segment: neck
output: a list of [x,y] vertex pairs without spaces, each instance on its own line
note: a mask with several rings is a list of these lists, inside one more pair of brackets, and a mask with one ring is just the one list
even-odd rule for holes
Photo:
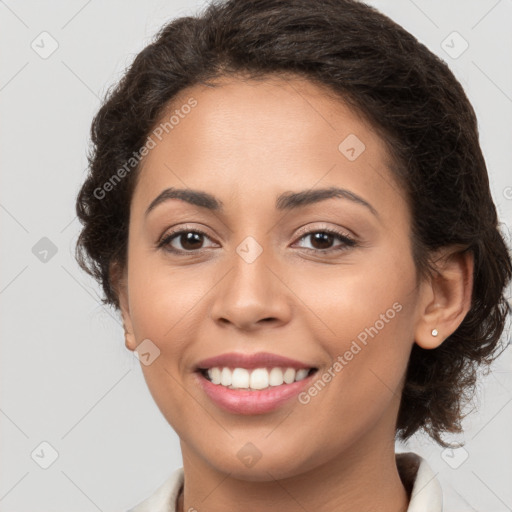
[[209,510],[208,512],[222,512],[241,509],[245,512],[255,512],[263,510],[267,512],[291,512],[299,509],[320,512],[329,512],[336,510],[347,512],[359,512],[363,510],[370,512],[406,512],[409,502],[409,496],[402,483],[395,460],[394,443],[390,443],[383,449],[373,449],[367,444],[365,449],[356,449],[335,457],[324,464],[304,473],[282,479],[270,479],[266,481],[249,481],[230,477],[213,469],[205,464],[204,460],[190,456],[190,452],[182,448],[185,486],[184,491],[179,498],[177,512]]

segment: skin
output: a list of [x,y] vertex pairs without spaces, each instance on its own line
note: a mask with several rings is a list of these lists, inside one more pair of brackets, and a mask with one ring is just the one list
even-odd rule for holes
[[[414,342],[427,349],[438,347],[460,324],[470,307],[473,266],[472,258],[451,247],[439,253],[437,276],[418,283],[411,247],[411,222],[408,202],[389,169],[389,156],[382,140],[367,122],[320,87],[302,79],[269,78],[257,82],[232,77],[219,80],[216,87],[197,85],[182,91],[169,109],[177,109],[193,96],[198,103],[146,156],[131,204],[127,268],[112,267],[126,333],[126,347],[131,351],[148,338],[161,350],[158,359],[142,369],[149,388],[162,413],[179,436],[186,484],[177,509],[215,512],[236,510],[278,512],[302,510],[358,512],[362,510],[386,512],[406,511],[409,501],[397,470],[394,448],[395,424],[410,351]],[[215,406],[198,386],[193,371],[198,360],[228,352],[271,352],[308,362],[323,374],[363,330],[376,322],[396,302],[402,308],[307,405],[293,399],[271,413],[244,416],[227,412]],[[345,188],[367,200],[379,215],[348,199],[332,198],[289,212],[275,210],[275,198],[280,194],[333,186]],[[210,192],[224,203],[225,213],[213,212],[173,198],[144,214],[151,201],[168,187],[189,188]],[[155,246],[173,227],[207,232],[186,255],[180,257]],[[331,227],[352,236],[359,244],[352,248],[336,238],[322,244],[298,231],[302,226],[314,234]],[[337,147],[349,134],[356,134],[367,148],[352,162]],[[249,265],[235,250],[248,235],[255,239],[264,251]],[[255,465],[246,468],[236,453],[250,441],[262,455]],[[178,235],[171,246],[186,253],[186,240]],[[430,334],[434,327],[440,332],[436,338]]]

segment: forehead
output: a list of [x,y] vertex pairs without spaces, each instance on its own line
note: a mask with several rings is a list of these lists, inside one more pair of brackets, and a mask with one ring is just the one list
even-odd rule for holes
[[401,193],[389,170],[389,157],[384,143],[369,123],[326,89],[303,79],[270,78],[263,80],[244,80],[232,78],[218,80],[214,86],[199,84],[185,89],[170,102],[150,135],[155,144],[143,160],[132,206],[140,212],[163,190],[168,187],[191,188],[210,192],[229,204],[231,198],[239,205],[257,201],[260,208],[265,207],[267,196],[273,209],[277,195],[285,191],[342,186],[377,204],[390,200],[397,202]]

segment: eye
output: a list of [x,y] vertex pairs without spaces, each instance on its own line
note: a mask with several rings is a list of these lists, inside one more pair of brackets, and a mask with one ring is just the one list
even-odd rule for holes
[[[178,254],[191,253],[196,252],[203,248],[201,247],[204,238],[209,238],[205,232],[197,229],[179,229],[181,230],[170,231],[158,244],[158,248],[163,248],[170,252]],[[182,248],[172,246],[173,242],[176,242],[180,244]]]
[[[303,233],[299,240],[301,241],[311,237],[311,241],[312,247],[306,247],[307,250],[319,252],[321,253],[338,251],[342,250],[346,250],[351,247],[355,247],[357,244],[356,240],[355,240],[344,233],[330,228],[324,228],[320,229],[312,230]],[[336,240],[341,241],[341,244],[332,248],[332,243]]]

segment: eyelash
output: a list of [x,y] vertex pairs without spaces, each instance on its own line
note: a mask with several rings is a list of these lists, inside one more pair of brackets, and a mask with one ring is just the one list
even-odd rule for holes
[[[336,251],[342,251],[358,246],[358,242],[354,239],[343,233],[331,228],[321,228],[303,232],[298,239],[300,241],[310,235],[320,233],[329,234],[334,236],[344,244],[340,247],[327,249],[301,248],[303,249],[317,253],[324,254]],[[188,251],[178,250],[172,247],[169,243],[175,238],[177,238],[181,235],[187,233],[193,233],[202,235],[208,238],[211,238],[203,231],[194,227],[194,229],[182,229],[170,232],[157,244],[157,248],[161,249],[180,256],[195,254],[202,251],[201,249],[196,251]]]

